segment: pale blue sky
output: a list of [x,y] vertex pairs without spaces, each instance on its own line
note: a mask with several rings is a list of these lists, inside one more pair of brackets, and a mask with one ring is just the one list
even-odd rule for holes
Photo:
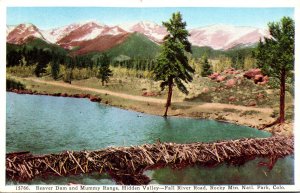
[[108,25],[115,25],[127,22],[134,22],[143,20],[155,22],[159,24],[163,21],[168,20],[173,12],[180,11],[183,15],[183,19],[187,22],[188,28],[193,28],[216,24],[229,24],[239,26],[250,26],[263,28],[267,28],[267,23],[273,21],[278,21],[284,16],[289,16],[294,18],[294,8],[206,8],[202,7],[196,8],[131,8],[81,7],[9,7],[7,10],[7,25],[16,25],[22,23],[32,23],[42,29],[58,27],[77,22],[81,22],[91,20],[95,20]]

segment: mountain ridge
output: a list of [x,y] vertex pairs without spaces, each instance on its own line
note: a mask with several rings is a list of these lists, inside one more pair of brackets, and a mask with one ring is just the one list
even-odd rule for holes
[[[99,43],[99,39],[104,40],[104,37],[109,38],[116,38],[113,36],[119,36],[130,37],[128,35],[136,32],[142,34],[152,41],[158,44],[163,43],[163,38],[167,33],[166,29],[162,26],[150,21],[141,21],[136,23],[111,26],[94,21],[87,22],[76,23],[56,28],[46,30],[42,30],[32,24],[20,24],[16,26],[11,26],[7,25],[6,31],[7,35],[7,42],[14,44],[23,44],[31,37],[39,38],[47,42],[58,45],[66,49],[71,50],[76,47],[84,45],[87,46],[87,42],[93,43],[93,40]],[[256,44],[260,38],[269,37],[268,31],[256,27],[238,26],[223,24],[216,24],[214,25],[200,27],[189,30],[190,34],[189,40],[194,46],[203,47],[210,47],[216,50],[227,50],[240,45],[243,46],[250,46]],[[113,45],[109,47],[111,48],[117,45]],[[96,48],[91,51],[97,50]],[[108,39],[107,42],[111,42]]]

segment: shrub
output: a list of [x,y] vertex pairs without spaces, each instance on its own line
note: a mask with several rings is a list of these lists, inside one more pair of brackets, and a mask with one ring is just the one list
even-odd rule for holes
[[25,84],[24,86],[21,82],[11,79],[6,79],[6,90],[16,89],[20,90],[24,90],[25,88]]

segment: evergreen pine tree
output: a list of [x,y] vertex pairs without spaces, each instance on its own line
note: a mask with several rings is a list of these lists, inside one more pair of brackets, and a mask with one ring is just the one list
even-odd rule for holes
[[51,63],[51,74],[54,80],[57,80],[58,78],[59,73],[60,69],[60,67],[58,59],[54,58],[52,62]]
[[112,76],[112,72],[109,67],[110,62],[109,58],[106,54],[102,54],[97,60],[97,66],[99,67],[97,79],[98,77],[101,80],[102,84],[103,87],[104,85],[104,83],[108,83],[110,75],[111,76]]
[[280,91],[280,98],[279,117],[273,124],[279,123],[283,123],[285,120],[285,101],[286,81],[287,77],[293,77],[294,61],[294,51],[295,43],[294,39],[295,33],[295,27],[293,19],[289,17],[283,17],[280,22],[273,22],[268,24],[271,37],[269,38],[264,38],[264,41],[260,41],[258,46],[254,54],[257,60],[257,64],[259,68],[261,68],[264,73],[277,79],[279,83]]
[[188,39],[189,33],[186,29],[186,22],[182,22],[182,15],[178,12],[172,14],[172,18],[167,22],[163,22],[163,25],[167,30],[169,34],[164,37],[164,41],[162,46],[162,50],[157,59],[156,64],[154,71],[155,76],[155,80],[162,81],[160,85],[163,91],[168,86],[168,94],[164,116],[167,116],[168,108],[171,104],[172,93],[173,91],[173,87],[175,84],[182,93],[188,94],[188,91],[183,82],[187,83],[192,81],[192,73],[194,73],[194,69],[189,65],[187,56],[185,52],[191,52],[191,45]]
[[46,69],[47,65],[50,61],[51,57],[51,53],[47,50],[40,50],[38,49],[37,53],[37,57],[33,60],[36,60],[37,63],[35,68],[34,72],[37,77],[40,77],[41,74],[46,72]]
[[64,76],[64,82],[66,82],[70,84],[72,83],[73,75],[73,70],[75,65],[74,62],[74,58],[70,57],[67,57],[65,63],[66,61],[66,68]]
[[212,74],[212,67],[209,63],[208,60],[207,55],[204,55],[202,59],[202,68],[201,75],[202,77],[206,77]]

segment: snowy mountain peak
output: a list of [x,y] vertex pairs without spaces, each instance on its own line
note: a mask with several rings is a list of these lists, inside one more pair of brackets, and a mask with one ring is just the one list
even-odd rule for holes
[[24,24],[20,24],[15,27],[15,29],[21,30],[26,31],[24,30],[33,31],[38,31],[38,28],[34,25],[30,23],[26,23]]
[[[96,21],[85,21],[83,22],[79,22],[53,29],[47,30],[42,31],[43,35],[44,33],[45,40],[46,38],[49,42],[54,43],[60,42],[61,40],[70,35],[74,35],[76,32],[77,34],[84,33],[86,36],[86,33],[91,32],[89,33],[95,34],[90,37],[87,38],[94,38],[99,31],[101,32],[101,28],[108,27],[104,24],[100,23]],[[78,37],[81,35],[76,35],[75,41],[78,40],[86,38],[84,37]],[[82,32],[77,32],[80,31]]]
[[161,43],[164,37],[167,33],[166,29],[162,26],[161,26],[154,22],[148,21],[141,21],[136,23],[131,23],[123,24],[119,25],[120,27],[129,32],[137,32],[143,34],[153,41]]
[[25,23],[27,24],[20,24],[14,27],[8,27],[7,30],[8,34],[7,35],[7,42],[17,44],[21,44],[25,43],[28,39],[33,38],[38,38],[43,39],[45,40],[39,29],[34,25],[30,23]]

